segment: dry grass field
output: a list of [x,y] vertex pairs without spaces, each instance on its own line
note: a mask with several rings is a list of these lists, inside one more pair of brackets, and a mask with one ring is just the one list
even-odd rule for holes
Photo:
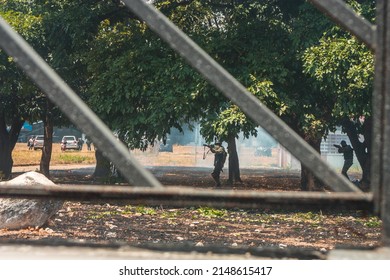
[[[53,148],[51,161],[51,165],[72,164],[95,164],[95,151],[87,151],[85,144],[82,151],[72,151],[74,150],[63,152],[61,151],[59,143],[54,143]],[[14,166],[18,166],[39,165],[42,153],[41,150],[28,150],[26,143],[17,143],[13,153]]]
[[[158,152],[158,149],[152,147],[144,152],[137,150],[131,151],[132,155],[144,166],[175,166],[198,167],[213,167],[214,154],[209,153],[204,157],[204,151],[203,147],[193,146],[183,146],[173,145],[173,152]],[[59,143],[54,143],[52,152],[51,165],[74,164],[87,164],[85,165],[95,164],[95,154],[94,150],[88,152],[85,144],[82,151],[71,151],[62,152]],[[22,166],[39,165],[41,157],[41,150],[28,150],[26,143],[17,143],[13,153],[14,166]],[[275,152],[272,157],[262,157],[254,156],[254,151],[249,150],[240,151],[240,167],[278,167],[279,156]]]

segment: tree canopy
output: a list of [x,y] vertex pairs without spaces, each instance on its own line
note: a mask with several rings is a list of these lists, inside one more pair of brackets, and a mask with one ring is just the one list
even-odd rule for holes
[[[37,118],[39,111],[39,105],[42,100],[42,95],[39,95],[37,89],[25,75],[22,71],[18,69],[12,59],[5,54],[3,50],[0,50],[0,159],[0,178],[10,178],[13,163],[12,158],[12,151],[16,143],[20,131],[25,120]],[[41,27],[41,17],[34,14],[28,8],[26,4],[7,1],[1,1],[0,10],[0,15],[32,45],[37,46],[37,42],[42,40]]]
[[[39,51],[61,76],[91,105],[93,109],[130,147],[144,149],[156,139],[164,139],[172,127],[181,130],[182,125],[201,120],[203,136],[210,140],[216,137],[226,140],[236,137],[241,132],[246,136],[255,135],[257,126],[237,107],[211,86],[119,1],[98,1],[92,0],[78,1],[56,0],[47,5],[46,1],[36,0],[27,4],[22,1],[5,1],[0,11],[18,30],[28,41],[37,46]],[[369,114],[370,107],[367,99],[372,88],[372,56],[366,48],[349,35],[338,28],[312,6],[303,0],[286,1],[276,0],[228,0],[211,1],[205,0],[177,1],[156,0],[152,3],[202,47],[246,87],[318,150],[321,139],[338,124],[344,116]],[[0,53],[0,65],[2,92],[8,92],[1,98],[10,97],[11,89],[18,89],[31,94],[27,82],[5,54]],[[348,1],[354,9],[372,19],[373,9],[371,1]],[[32,100],[25,107],[26,112],[35,108]],[[9,98],[10,102],[18,102],[16,98]]]

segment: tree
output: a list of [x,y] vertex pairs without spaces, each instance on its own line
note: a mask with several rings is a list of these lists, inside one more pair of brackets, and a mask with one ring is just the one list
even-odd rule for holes
[[[328,122],[331,118],[326,107],[328,103],[323,95],[319,95],[314,86],[302,71],[302,62],[299,56],[307,47],[317,42],[324,30],[330,29],[333,25],[312,7],[303,1],[295,1],[287,3],[280,1],[241,1],[240,3],[229,7],[224,10],[225,27],[220,30],[216,31],[211,42],[217,42],[210,52],[223,66],[256,95],[270,108],[285,121],[312,146],[319,152],[321,139],[326,134]],[[305,166],[302,166],[302,190],[310,190],[320,188],[319,184]],[[263,82],[268,83],[272,93],[270,94],[257,84]],[[217,102],[212,107],[218,108]]]
[[[332,114],[333,118],[332,123],[342,125],[343,129],[347,134],[355,151],[358,160],[362,168],[363,174],[361,182],[364,189],[369,188],[370,168],[371,132],[372,132],[371,115],[371,93],[373,89],[373,73],[374,69],[373,64],[373,54],[364,46],[355,39],[348,36],[337,36],[335,37],[327,37],[321,40],[320,45],[308,49],[304,56],[306,71],[318,84],[320,91],[332,98],[334,105],[332,109]],[[358,137],[363,134],[363,138]]]
[[[213,136],[228,143],[229,163],[228,162],[229,172],[228,184],[232,184],[234,182],[242,182],[240,175],[239,160],[236,145],[236,139],[242,131],[243,138],[247,138],[250,136],[257,136],[257,125],[252,121],[235,105],[230,102],[226,102],[222,105],[229,106],[226,108],[220,107],[220,111],[217,110],[214,114],[210,113],[205,116],[205,118],[201,119],[201,133],[207,141],[213,141]],[[275,94],[272,90],[271,84],[267,82],[257,82],[257,84],[253,81],[254,85],[249,89],[261,99],[265,100]],[[253,76],[252,79],[256,79]]]
[[[113,130],[124,135],[127,142],[131,148],[144,148],[156,139],[164,139],[172,126],[181,130],[181,125],[200,118],[204,124],[213,120],[216,110],[221,113],[228,108],[234,108],[225,98],[202,79],[159,39],[146,28],[144,23],[131,19],[127,21],[113,23],[107,20],[101,23],[99,34],[93,43],[86,59],[91,76],[90,82],[92,95],[89,101],[101,117],[109,123]],[[288,33],[283,24],[278,10],[271,9],[266,5],[251,1],[251,7],[221,1],[214,3],[202,1],[190,1],[179,5],[174,1],[155,1],[156,5],[169,17],[200,44],[226,68],[250,87],[255,88],[258,84],[272,79],[281,83],[289,73],[283,65],[288,62],[284,55],[287,47],[285,40]],[[244,131],[244,135],[248,136],[255,131],[255,124],[246,120],[247,125],[239,121],[230,126],[224,125],[226,139],[229,139],[229,164],[236,179],[240,181],[238,159],[234,141],[240,131]],[[203,128],[204,137],[212,138],[222,133]],[[274,17],[257,16],[264,8]],[[225,111],[221,116],[231,115],[237,109]],[[264,95],[263,100],[269,103],[277,103],[280,101],[268,100]],[[240,22],[249,22],[251,28],[247,28]],[[129,122],[123,122],[124,114],[128,117]],[[252,29],[257,23],[258,29]],[[271,44],[269,38],[273,39]]]
[[[124,7],[117,1],[100,3],[91,1],[57,1],[51,22],[57,27],[50,29],[55,42],[65,37],[65,44],[58,49],[58,44],[52,46],[53,65],[66,65],[65,77],[75,77],[75,85],[98,114],[132,148],[136,147],[144,149],[156,139],[164,139],[172,126],[181,130],[182,125],[196,119],[207,121],[216,129],[223,128],[223,132],[204,128],[207,137],[213,137],[218,133],[225,136],[233,150],[235,138],[238,132],[251,133],[255,128],[251,122],[244,119],[239,110],[202,79],[181,59],[147,28],[145,24],[132,14],[124,11]],[[195,0],[191,1],[154,1],[155,5],[207,51],[242,83],[280,116],[309,143],[319,151],[320,140],[334,126],[332,113],[336,102],[303,72],[304,64],[303,54],[307,48],[317,43],[324,33],[333,31],[334,25],[303,0],[287,1],[270,0],[266,1],[212,1]],[[302,178],[303,189],[312,189],[315,181],[303,169]],[[265,82],[270,89],[269,93],[258,86]],[[238,172],[231,179],[239,179]],[[232,151],[232,160],[237,162]]]
[[[275,94],[263,96],[261,100],[283,119],[312,146],[319,152],[321,139],[335,127],[334,116],[334,108],[338,106],[338,101],[333,92],[324,92],[319,85],[304,72],[305,62],[303,55],[308,48],[318,43],[323,34],[346,34],[334,27],[332,23],[305,1],[279,1],[275,0],[263,1],[169,1],[154,1],[155,5],[199,44],[242,83],[249,88],[255,88],[258,83],[267,82]],[[212,129],[204,128],[205,137],[211,139],[219,134],[225,136],[227,140],[236,136],[239,129],[246,130],[245,125],[239,128],[240,122],[231,122],[233,126],[227,126],[234,116],[239,117],[238,111],[223,97],[196,75],[181,60],[147,29],[144,23],[136,19],[129,18],[114,22],[109,20],[101,23],[98,35],[94,41],[88,56],[92,94],[91,103],[98,113],[112,125],[113,129],[125,135],[130,147],[139,147],[144,148],[155,139],[164,138],[170,127],[180,128],[182,123],[194,118],[200,118],[204,123],[209,122]],[[309,190],[317,188],[319,184],[305,166],[302,166],[302,189]],[[361,7],[355,1],[349,1],[356,8]],[[123,116],[127,116],[130,122],[123,122]],[[217,132],[218,128],[223,126],[224,132]],[[248,126],[249,133],[253,128]],[[232,148],[235,144],[230,140]],[[96,62],[95,57],[101,58]]]
[[[37,90],[33,85],[17,67],[11,59],[0,49],[0,171],[1,177],[6,179],[10,178],[13,164],[12,155],[12,151],[15,146],[21,129],[25,120],[32,119],[36,116],[37,109],[36,104],[37,100],[35,94]],[[30,13],[25,5],[17,5],[12,1],[1,1],[0,15],[15,28],[24,37],[33,44],[40,38],[40,18]],[[19,8],[14,10],[13,8]]]
[[[61,0],[51,1],[51,5],[47,5],[46,1],[36,0],[34,3],[34,10],[41,14],[45,48],[42,52],[47,61],[71,87],[75,88],[81,97],[85,99],[88,98],[86,82],[88,80],[85,65],[82,61],[84,53],[88,51],[88,42],[93,38],[97,31],[100,21],[108,17],[114,19],[124,14],[124,7],[115,1],[107,2],[101,5],[100,1],[91,0],[87,1],[73,1]],[[49,177],[49,165],[51,156],[52,144],[52,135],[54,124],[58,126],[65,125],[69,125],[69,120],[63,117],[63,114],[46,99],[41,103],[41,112],[40,117],[44,123],[45,138],[40,167],[40,171]]]
[[[312,83],[316,89],[325,99],[329,105],[327,111],[331,118],[327,122],[327,127],[324,137],[330,131],[334,130],[336,125],[342,125],[343,129],[349,137],[363,171],[363,175],[361,181],[363,190],[369,187],[369,183],[371,134],[371,100],[370,96],[373,88],[373,56],[370,52],[367,47],[358,42],[354,37],[338,28],[331,28],[324,33],[317,44],[307,48],[301,55],[304,71],[310,78]],[[347,1],[358,13],[371,20],[375,17],[375,3],[372,1]],[[364,135],[363,142],[358,135]]]
[[194,103],[200,77],[170,49],[140,21],[129,18],[119,22],[113,22],[107,19],[101,22],[98,34],[90,46],[90,50],[86,54],[85,59],[90,76],[89,81],[90,96],[88,101],[91,106],[116,134],[128,144],[129,148],[135,148],[146,149],[149,144],[161,139],[164,141],[171,128],[176,128],[182,132],[182,125],[190,122],[201,110],[201,104]]

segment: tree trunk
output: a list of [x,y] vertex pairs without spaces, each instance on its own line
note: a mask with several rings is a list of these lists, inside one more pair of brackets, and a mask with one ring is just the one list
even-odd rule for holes
[[229,173],[228,184],[233,184],[233,182],[242,182],[240,175],[239,162],[236,144],[236,140],[234,135],[230,135],[228,138],[228,155],[229,153],[228,167]]
[[348,136],[352,146],[355,152],[356,157],[362,169],[362,177],[360,183],[360,187],[363,189],[368,189],[370,185],[370,171],[371,159],[370,155],[371,145],[372,135],[371,137],[372,127],[372,119],[369,117],[367,117],[364,122],[362,128],[362,133],[364,137],[364,142],[360,142],[358,135],[359,135],[355,123],[348,119],[343,122],[343,127]]
[[52,117],[51,113],[50,113],[53,107],[52,103],[48,100],[47,99],[46,108],[47,110],[44,119],[43,124],[44,122],[44,142],[40,164],[40,172],[47,177],[50,178],[50,164],[52,152],[53,132],[53,128],[54,126]]
[[[315,177],[313,173],[307,168],[303,165],[301,163],[301,190],[304,191],[320,191],[324,189],[324,187],[321,181]],[[317,139],[313,139],[312,137],[304,137],[308,144],[312,146],[319,154],[320,150],[321,138]]]
[[0,181],[10,179],[12,171],[13,162],[12,155],[12,151],[10,148],[9,138],[3,135],[5,133],[1,133],[0,138]]
[[95,153],[96,161],[96,165],[95,170],[93,176],[96,178],[107,178],[111,175],[110,162],[110,161],[106,159],[100,151],[99,149],[96,149]]
[[0,180],[7,180],[11,178],[12,170],[13,165],[12,152],[15,146],[21,129],[23,125],[24,121],[15,117],[12,122],[9,130],[8,131],[4,112],[0,111]]

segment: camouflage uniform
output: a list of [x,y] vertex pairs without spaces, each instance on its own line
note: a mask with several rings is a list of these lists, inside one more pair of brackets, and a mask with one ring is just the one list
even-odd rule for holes
[[214,145],[208,147],[210,147],[210,151],[215,154],[214,159],[214,169],[211,175],[215,182],[216,182],[216,186],[221,186],[220,177],[220,172],[221,174],[226,158],[226,154],[227,156],[225,149],[221,144],[222,143],[217,143]]
[[349,179],[349,177],[347,174],[347,172],[352,165],[353,163],[353,150],[351,146],[346,144],[345,140],[341,141],[340,145],[333,145],[338,148],[338,152],[341,153],[343,153],[344,159],[344,164],[341,172],[345,177]]

